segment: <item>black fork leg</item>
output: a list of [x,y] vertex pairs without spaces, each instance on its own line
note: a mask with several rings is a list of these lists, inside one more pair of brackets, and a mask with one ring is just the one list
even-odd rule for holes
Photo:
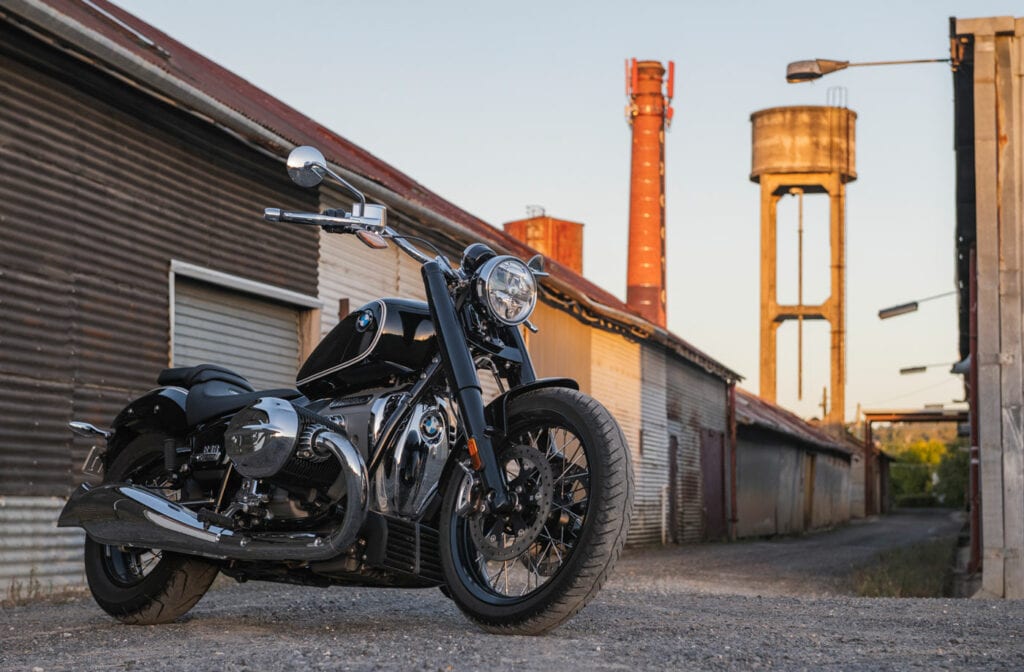
[[511,506],[504,478],[487,429],[482,392],[477,372],[441,268],[437,262],[427,262],[422,267],[428,303],[434,323],[442,360],[449,382],[458,401],[459,410],[470,444],[470,455],[476,467],[482,471],[484,483],[490,492],[492,506],[501,512]]

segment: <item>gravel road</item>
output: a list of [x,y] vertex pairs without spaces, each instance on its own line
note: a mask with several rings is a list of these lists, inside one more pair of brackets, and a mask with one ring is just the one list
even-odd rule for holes
[[476,631],[437,590],[315,589],[253,583],[226,587],[210,592],[184,620],[169,626],[127,627],[108,619],[89,599],[8,609],[0,613],[0,670],[259,670],[292,669],[424,670],[687,669],[926,669],[947,668],[1024,669],[1024,601],[870,599],[845,596],[848,572],[888,547],[955,533],[960,523],[946,514],[900,514],[805,538],[694,546],[626,554],[608,585],[591,605],[567,625],[543,638],[489,636]]

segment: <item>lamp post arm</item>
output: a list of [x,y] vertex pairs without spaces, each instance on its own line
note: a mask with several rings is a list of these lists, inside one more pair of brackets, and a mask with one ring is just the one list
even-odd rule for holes
[[935,299],[956,295],[958,292],[955,290],[946,292],[931,296],[920,299],[917,300],[917,303],[928,301]]
[[924,59],[859,62],[840,61],[827,59],[816,59],[791,62],[787,66],[786,80],[790,83],[813,81],[831,73],[851,67],[880,66],[930,63],[951,62],[951,58],[941,59]]
[[945,58],[941,59],[923,59],[903,60],[885,61],[863,62],[851,62],[847,64],[847,67],[881,66],[890,65],[920,64],[929,63],[951,62],[950,58]]

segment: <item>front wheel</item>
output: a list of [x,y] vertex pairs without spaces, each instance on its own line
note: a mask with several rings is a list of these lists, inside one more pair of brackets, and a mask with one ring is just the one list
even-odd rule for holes
[[616,421],[600,403],[580,392],[565,388],[542,388],[513,399],[508,410],[508,436],[495,447],[515,509],[508,514],[476,513],[472,504],[480,498],[475,479],[463,469],[456,469],[447,480],[440,523],[442,564],[449,594],[466,615],[490,633],[534,635],[550,631],[577,613],[596,595],[614,566],[627,535],[632,506],[632,471],[627,443]]

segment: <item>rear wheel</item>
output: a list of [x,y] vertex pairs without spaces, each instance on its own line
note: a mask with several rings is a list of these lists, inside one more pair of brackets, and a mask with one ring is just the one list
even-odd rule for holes
[[509,514],[469,513],[480,494],[474,491],[475,478],[458,468],[447,481],[440,527],[442,563],[449,592],[462,611],[487,631],[508,634],[543,634],[578,613],[597,593],[615,564],[628,530],[632,503],[632,474],[628,449],[620,428],[605,408],[587,395],[566,388],[543,388],[512,400],[509,410],[509,431],[505,441],[495,447],[515,508]]
[[[218,573],[218,566],[200,558],[157,550],[101,544],[87,537],[85,545],[85,568],[88,585],[98,605],[112,616],[125,623],[144,625],[171,622],[191,609],[206,592]],[[162,492],[165,496],[172,494],[164,477],[162,435],[148,434],[133,439],[112,462],[106,473],[105,482],[132,482]]]

